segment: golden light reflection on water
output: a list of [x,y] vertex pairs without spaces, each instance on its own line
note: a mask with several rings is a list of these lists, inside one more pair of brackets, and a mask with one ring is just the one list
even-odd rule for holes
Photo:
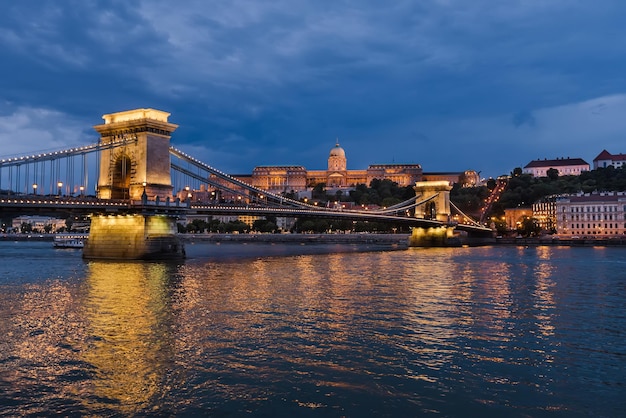
[[171,343],[167,328],[170,309],[168,297],[168,285],[172,272],[167,265],[154,264],[90,262],[86,282],[87,290],[83,307],[87,334],[86,346],[81,350],[82,359],[93,367],[96,377],[92,381],[92,395],[97,399],[104,399],[107,405],[114,405],[124,414],[136,412],[144,408],[159,390],[164,371],[164,359]]
[[[0,317],[11,319],[0,323],[0,370],[3,374],[0,383],[19,391],[45,392],[48,400],[60,397],[83,405],[82,409],[67,409],[105,415],[140,415],[168,401],[177,408],[244,404],[251,409],[273,399],[315,409],[330,408],[346,399],[377,399],[440,405],[441,395],[452,396],[468,383],[477,394],[477,403],[520,402],[514,393],[518,389],[541,395],[550,393],[550,383],[534,373],[552,374],[557,315],[559,265],[553,261],[563,250],[543,248],[506,248],[410,249],[406,251],[264,257],[229,260],[188,260],[181,266],[152,263],[87,263],[85,277],[75,282],[53,281],[24,287],[22,297],[0,295]],[[26,414],[42,413],[33,402]]]

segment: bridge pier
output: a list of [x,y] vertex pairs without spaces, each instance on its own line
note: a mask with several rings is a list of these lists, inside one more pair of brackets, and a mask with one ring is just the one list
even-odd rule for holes
[[409,238],[409,247],[447,247],[458,246],[462,245],[460,237],[454,234],[454,227],[442,226],[440,227],[430,227],[426,228],[422,227],[414,227]]
[[89,237],[83,250],[83,258],[90,259],[142,260],[149,259],[177,259],[184,258],[185,253],[183,244],[176,235],[176,218],[160,215],[128,214],[130,215],[92,215]]

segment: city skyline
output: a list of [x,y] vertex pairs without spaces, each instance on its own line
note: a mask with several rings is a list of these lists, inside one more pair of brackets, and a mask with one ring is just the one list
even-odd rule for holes
[[626,11],[626,5],[610,0],[593,3],[513,1],[495,5],[487,1],[439,1],[418,4],[400,2],[381,11],[374,2],[275,2],[270,5],[241,0],[224,4],[189,1],[177,6],[164,1],[123,3],[114,1],[92,3],[18,2],[5,7],[0,34],[1,71],[0,140],[2,157],[97,142],[98,134],[91,126],[102,123],[101,115],[145,106],[172,113],[170,120],[181,127],[172,135],[172,144],[205,162],[230,173],[248,173],[258,165],[301,165],[312,169],[323,168],[326,154],[337,140],[348,152],[348,168],[363,168],[371,164],[414,163],[431,172],[478,170],[483,177],[499,176],[538,158],[579,157],[589,162],[604,149],[615,154],[626,151],[622,144],[626,135],[626,61],[622,56],[625,31],[620,18]]

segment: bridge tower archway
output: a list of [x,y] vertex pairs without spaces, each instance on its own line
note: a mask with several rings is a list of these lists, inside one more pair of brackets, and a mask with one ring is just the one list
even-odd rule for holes
[[443,222],[448,222],[450,217],[450,191],[453,187],[446,181],[426,181],[422,182],[416,182],[414,188],[418,200],[422,201],[431,199],[420,205],[416,206],[415,211],[415,217],[425,219],[437,220]]
[[107,146],[100,153],[100,164],[97,189],[97,197],[105,199],[121,199],[140,200],[144,190],[150,199],[172,197],[169,148],[171,135],[178,126],[167,121],[170,113],[148,108],[138,109],[103,115],[104,124],[93,126],[100,135],[100,144]]
[[130,196],[130,187],[133,171],[133,162],[127,154],[121,154],[116,157],[111,169],[111,199],[128,199]]

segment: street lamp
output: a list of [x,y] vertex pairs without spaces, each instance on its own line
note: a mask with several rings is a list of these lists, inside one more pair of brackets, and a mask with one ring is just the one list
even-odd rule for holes
[[141,197],[142,203],[143,205],[147,204],[147,200],[146,187],[147,183],[144,181],[143,183],[142,181],[143,191]]
[[33,194],[36,195],[37,195],[37,190],[38,186],[35,182],[32,186],[33,190]]
[[84,194],[84,188],[85,190],[84,186],[80,186],[79,189],[81,198]]
[[62,194],[62,190],[63,184],[60,180],[57,184],[58,188],[58,194],[60,198]]

